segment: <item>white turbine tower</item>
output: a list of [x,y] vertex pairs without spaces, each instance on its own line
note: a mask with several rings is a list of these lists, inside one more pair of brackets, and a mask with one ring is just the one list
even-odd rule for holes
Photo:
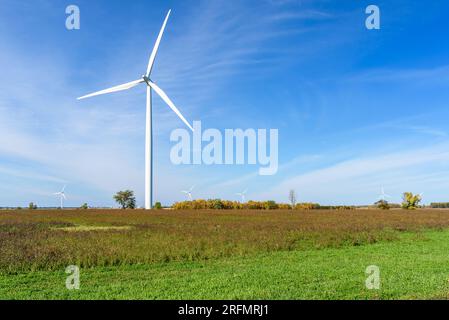
[[66,199],[65,192],[66,185],[64,185],[64,186],[60,192],[53,193],[55,194],[53,195],[58,195],[60,198],[60,208],[63,209],[63,200],[65,200]]
[[193,131],[193,127],[190,125],[164,91],[157,85],[150,78],[156,56],[161,39],[171,11],[169,10],[162,26],[151,54],[146,72],[141,79],[133,81],[107,89],[92,93],[78,98],[78,100],[98,95],[110,93],[129,89],[142,83],[146,83],[146,119],[145,152],[145,209],[152,209],[153,197],[153,161],[152,142],[153,138],[152,125],[152,90],[154,90],[187,126]]
[[243,203],[245,203],[245,196],[247,192],[247,190],[246,188],[243,192],[237,193],[235,194],[241,197],[242,204]]
[[181,192],[186,194],[190,202],[191,201],[193,200],[192,195],[192,193],[191,193],[194,187],[193,185],[189,190],[182,190]]
[[384,192],[384,188],[382,186],[381,188],[381,193],[378,199],[384,201],[386,201],[386,198],[390,198],[392,197]]

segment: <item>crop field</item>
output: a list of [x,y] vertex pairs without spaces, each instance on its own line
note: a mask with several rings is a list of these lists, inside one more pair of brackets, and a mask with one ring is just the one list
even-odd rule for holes
[[[206,211],[156,210],[151,212],[140,210],[90,210],[22,210],[0,211],[0,299],[259,299],[380,299],[447,298],[449,291],[449,210],[325,210],[302,211],[298,210],[214,210]],[[381,289],[368,290],[365,285],[367,275],[364,270],[372,264],[380,268]],[[70,264],[80,267],[80,290],[68,290],[65,285],[67,275],[65,270]]]

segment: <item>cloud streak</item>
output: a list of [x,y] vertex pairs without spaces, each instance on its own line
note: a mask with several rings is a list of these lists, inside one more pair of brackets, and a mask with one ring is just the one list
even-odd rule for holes
[[[449,142],[433,146],[418,148],[411,150],[380,155],[373,154],[347,160],[319,169],[292,177],[284,180],[266,192],[260,193],[259,198],[274,197],[279,200],[285,198],[289,189],[296,189],[301,196],[301,201],[315,201],[327,204],[331,198],[333,204],[344,203],[351,204],[354,197],[360,198],[359,204],[372,203],[377,191],[381,185],[392,187],[398,193],[407,191],[411,188],[419,188],[414,192],[423,192],[422,188],[426,187],[426,195],[431,189],[435,196],[442,195],[441,191],[434,190],[449,184]],[[439,169],[445,176],[435,181],[434,172]],[[426,179],[431,179],[437,184],[430,186],[426,183]],[[395,201],[399,201],[397,195]]]

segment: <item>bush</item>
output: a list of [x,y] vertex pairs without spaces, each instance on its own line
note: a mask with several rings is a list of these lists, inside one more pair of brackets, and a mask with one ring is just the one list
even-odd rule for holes
[[250,200],[246,203],[247,209],[251,209],[255,210],[254,209],[258,210],[263,209],[263,204],[260,202]]
[[214,209],[224,209],[225,207],[223,203],[220,199],[214,199],[216,200],[212,200],[211,205],[213,210]]
[[283,203],[279,203],[281,204],[278,204],[278,209],[285,210],[291,210],[292,208],[292,206],[288,204]]
[[419,207],[419,202],[422,200],[420,195],[415,195],[411,192],[406,192],[403,194],[403,198],[402,207],[403,209],[412,210],[413,210]]
[[383,210],[389,210],[390,208],[390,207],[389,203],[385,200],[380,200],[375,203],[376,207]]
[[320,205],[316,203],[299,203],[295,205],[295,209],[300,210],[305,210],[320,209]]
[[[233,209],[256,210],[274,210],[278,209],[287,210],[291,210],[291,205],[284,203],[279,204],[272,200],[266,201],[255,201],[251,200],[245,203],[241,203],[237,201],[233,201],[218,199],[210,199],[206,200],[200,199],[189,201],[185,201],[177,202],[172,205],[172,208],[176,210],[203,210],[207,209],[212,210],[229,210]],[[319,209],[323,208],[317,203],[297,203],[294,208],[304,210]],[[329,209],[353,209],[353,207],[343,206],[337,206],[333,207],[326,207]]]
[[155,209],[159,210],[162,209],[162,206],[160,202],[156,202],[154,206],[154,210]]
[[37,209],[37,205],[32,202],[30,202],[29,205],[28,209],[29,208],[31,210],[36,210]]
[[440,203],[431,203],[430,206],[432,208],[449,208],[449,202],[444,202]]
[[278,206],[275,201],[270,200],[265,202],[264,203],[264,209],[269,210],[273,210],[278,209]]
[[79,207],[81,208],[80,209],[88,210],[86,209],[88,209],[88,205],[89,204],[85,203]]
[[332,207],[333,209],[338,210],[344,211],[345,210],[355,210],[355,207],[353,206],[341,205],[343,206],[336,206]]

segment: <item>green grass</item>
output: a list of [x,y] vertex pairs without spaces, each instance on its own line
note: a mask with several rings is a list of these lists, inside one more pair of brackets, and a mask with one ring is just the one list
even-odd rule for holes
[[[409,232],[402,233],[397,241],[384,241],[372,244],[334,248],[266,252],[250,256],[218,258],[207,261],[154,263],[103,267],[99,266],[81,269],[80,281],[81,289],[69,291],[65,287],[66,275],[63,268],[59,271],[39,271],[0,275],[0,298],[5,299],[394,299],[447,298],[449,290],[449,229],[441,231]],[[380,267],[381,275],[381,290],[367,290],[365,286],[365,268],[369,265],[376,265]]]

